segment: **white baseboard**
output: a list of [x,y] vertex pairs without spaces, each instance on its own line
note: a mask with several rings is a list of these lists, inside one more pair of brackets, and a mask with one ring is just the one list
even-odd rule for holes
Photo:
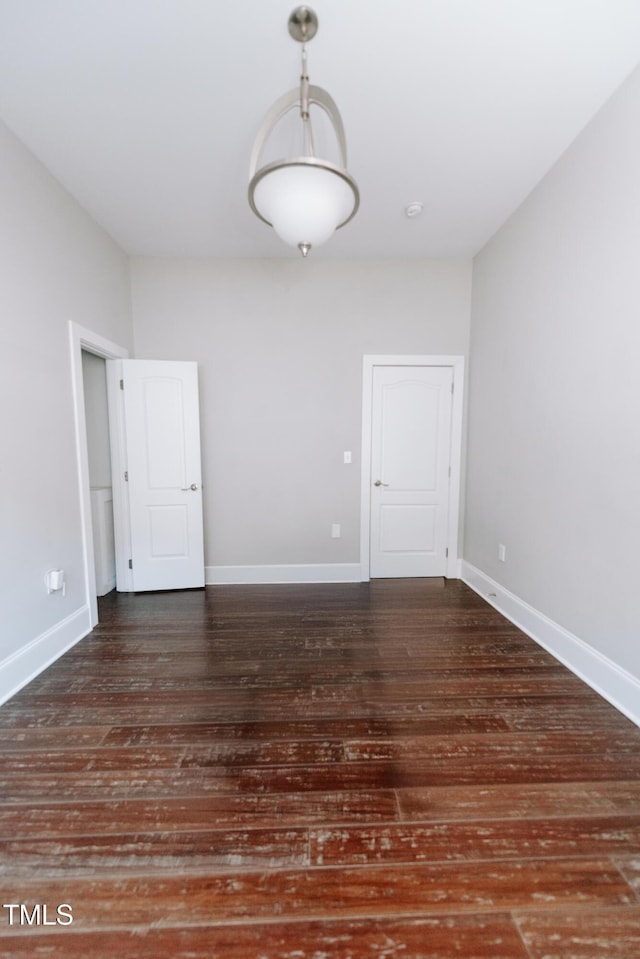
[[0,706],[91,631],[90,608],[85,605],[8,657],[0,665]]
[[588,644],[516,596],[468,562],[462,561],[461,579],[508,619],[545,649],[638,726],[640,726],[640,679],[621,667]]
[[348,583],[361,581],[361,567],[359,563],[352,564],[304,564],[282,565],[228,566],[210,566],[205,568],[205,585],[218,585],[310,583]]

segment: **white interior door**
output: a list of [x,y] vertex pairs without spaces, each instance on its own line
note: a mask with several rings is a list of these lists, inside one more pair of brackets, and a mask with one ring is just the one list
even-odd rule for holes
[[370,577],[426,577],[447,575],[447,558],[453,369],[448,366],[375,366],[373,372],[372,405],[370,531]]
[[204,586],[203,518],[197,364],[192,362],[133,360],[120,360],[124,433],[124,463],[120,464],[127,476],[130,545],[130,589],[137,591],[195,588]]

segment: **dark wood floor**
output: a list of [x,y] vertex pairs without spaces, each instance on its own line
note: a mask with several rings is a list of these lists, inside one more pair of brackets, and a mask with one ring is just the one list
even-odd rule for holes
[[[229,587],[190,593],[106,597],[101,603],[101,626],[0,710],[0,904],[0,956],[57,959],[395,959],[636,959],[640,954],[640,731],[458,581],[407,580],[333,586]],[[55,912],[62,903],[72,906],[73,924],[61,925],[68,911]]]

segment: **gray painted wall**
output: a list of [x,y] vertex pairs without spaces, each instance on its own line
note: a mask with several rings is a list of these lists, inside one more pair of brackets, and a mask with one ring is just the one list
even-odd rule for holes
[[[205,561],[208,566],[359,563],[362,354],[468,354],[471,266],[469,262],[372,261],[346,262],[310,259],[193,261],[135,259],[131,262],[136,357],[198,360],[200,376],[205,519]],[[342,539],[330,539],[331,523],[342,525]],[[343,451],[353,452],[352,465],[343,465]]]
[[[473,288],[465,558],[504,587],[640,678],[640,616],[637,605],[640,529],[640,76],[638,70],[607,104],[517,212],[474,261]],[[506,544],[507,563],[497,562],[498,543]]]
[[[2,469],[0,473],[0,525],[2,540],[0,555],[0,664],[86,606],[70,364],[69,319],[126,346],[131,342],[128,259],[4,125],[0,124],[0,185],[3,201],[0,223],[0,261],[3,267],[0,288],[0,405],[2,409]],[[49,568],[64,568],[67,574],[67,594],[47,594],[43,578]]]

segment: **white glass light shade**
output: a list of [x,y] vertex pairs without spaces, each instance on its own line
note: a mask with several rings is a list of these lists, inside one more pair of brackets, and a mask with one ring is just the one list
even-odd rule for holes
[[293,246],[308,245],[315,247],[329,239],[335,230],[346,222],[355,214],[358,204],[357,189],[346,171],[341,171],[330,164],[304,158],[279,164],[275,164],[257,173],[252,184],[252,204],[259,216],[272,225],[276,233],[284,242]]

